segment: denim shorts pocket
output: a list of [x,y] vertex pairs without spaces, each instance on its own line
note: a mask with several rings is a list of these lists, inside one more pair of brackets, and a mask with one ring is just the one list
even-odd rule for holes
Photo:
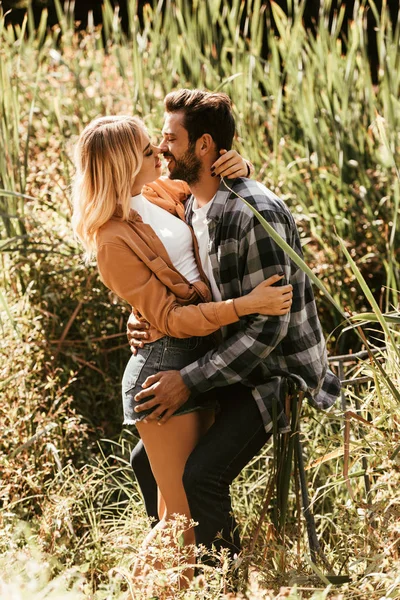
[[169,345],[165,347],[163,352],[160,366],[160,370],[181,370],[193,362],[194,362],[206,354],[211,348],[210,344],[200,338],[195,338],[198,343],[194,343],[192,348],[188,348]]
[[127,394],[135,387],[142,371],[146,364],[151,354],[153,349],[150,344],[145,344],[143,348],[138,349],[136,356],[132,355],[125,369],[124,374],[122,380],[122,393]]
[[167,338],[167,342],[165,347],[165,351],[181,352],[182,351],[193,351],[203,343],[204,338],[200,337],[178,338],[173,338],[169,337],[171,338]]

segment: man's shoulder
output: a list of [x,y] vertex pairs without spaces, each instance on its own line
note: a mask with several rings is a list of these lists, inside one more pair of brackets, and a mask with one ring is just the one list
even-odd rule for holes
[[271,215],[276,214],[278,218],[283,218],[288,219],[292,222],[293,218],[284,201],[273,192],[260,182],[245,178],[237,178],[237,179],[226,182],[228,194],[225,204],[225,212],[237,214],[238,218],[248,217],[253,220],[254,214],[248,206],[243,202],[242,198],[260,213],[268,213]]

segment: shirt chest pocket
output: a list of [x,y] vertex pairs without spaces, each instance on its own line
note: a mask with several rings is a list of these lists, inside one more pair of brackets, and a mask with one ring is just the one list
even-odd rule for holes
[[210,256],[213,272],[218,274],[218,279],[222,284],[230,286],[230,291],[227,297],[240,295],[241,285],[241,280],[245,273],[245,268],[240,269],[241,261],[239,259],[238,249],[239,251],[237,240],[227,239],[229,240],[223,240],[218,246],[214,243]]

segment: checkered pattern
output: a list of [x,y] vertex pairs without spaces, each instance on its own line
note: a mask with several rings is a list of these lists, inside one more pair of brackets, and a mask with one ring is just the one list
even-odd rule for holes
[[[289,314],[282,316],[252,316],[241,318],[239,322],[224,328],[222,344],[181,371],[184,381],[193,392],[203,393],[214,387],[230,385],[239,382],[250,387],[260,410],[266,431],[272,429],[272,415],[277,406],[281,432],[289,429],[283,413],[282,400],[288,378],[294,381],[316,408],[327,408],[333,404],[340,392],[340,381],[328,368],[326,350],[310,280],[289,258],[270,237],[248,207],[221,183],[207,216],[210,240],[209,250],[214,276],[223,300],[247,294],[259,283],[274,274],[284,272],[286,280],[293,285],[293,304]],[[262,184],[252,180],[238,178],[226,181],[230,187],[254,206],[289,245],[302,257],[302,251],[299,236],[293,217],[283,202]],[[186,221],[191,224],[193,198],[189,198],[186,207]]]

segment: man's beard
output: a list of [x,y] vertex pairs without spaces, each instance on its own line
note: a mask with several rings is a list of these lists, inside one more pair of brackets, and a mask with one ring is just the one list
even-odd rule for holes
[[169,172],[169,178],[174,180],[175,179],[183,180],[189,185],[193,185],[199,181],[202,167],[202,164],[195,154],[194,149],[195,145],[192,144],[180,159],[175,159],[172,154],[163,155],[172,157],[174,162],[174,167]]

